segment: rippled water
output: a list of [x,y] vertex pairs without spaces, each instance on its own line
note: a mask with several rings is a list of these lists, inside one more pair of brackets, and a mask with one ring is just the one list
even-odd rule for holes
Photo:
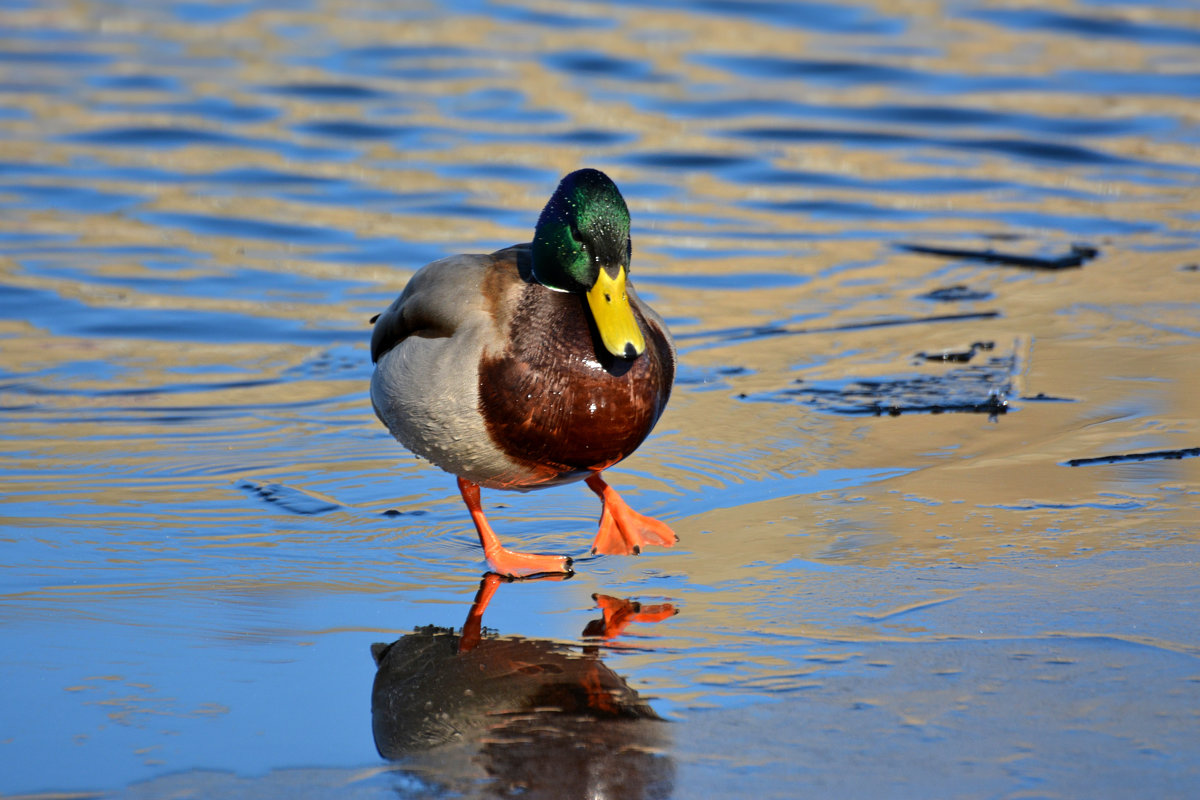
[[[676,392],[653,437],[608,477],[638,509],[669,521],[682,542],[635,558],[586,557],[599,507],[578,485],[527,495],[484,493],[500,535],[519,548],[579,555],[574,579],[500,585],[483,617],[484,639],[518,636],[555,669],[618,681],[666,722],[585,726],[581,748],[540,756],[551,773],[607,776],[609,797],[963,796],[1183,797],[1200,793],[1200,636],[1196,627],[1200,445],[1200,15],[1189,2],[885,3],[193,3],[14,2],[0,9],[0,399],[4,448],[0,543],[0,792],[101,792],[132,796],[483,796],[524,783],[531,796],[573,796],[597,787],[546,788],[519,744],[468,737],[462,746],[381,760],[372,731],[373,643],[416,642],[415,627],[463,628],[484,566],[452,478],[408,456],[372,416],[367,323],[427,260],[525,241],[559,175],[588,164],[612,174],[633,212],[634,281],[675,330],[681,360]],[[907,250],[902,245],[1056,258],[1083,244],[1099,252],[1077,269],[1048,270]],[[605,597],[673,611],[594,638]]]

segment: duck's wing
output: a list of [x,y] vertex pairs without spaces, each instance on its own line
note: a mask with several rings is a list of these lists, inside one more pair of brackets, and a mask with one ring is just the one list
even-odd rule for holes
[[389,351],[411,336],[434,338],[451,337],[472,319],[478,320],[480,314],[489,312],[496,290],[497,279],[503,276],[508,282],[517,277],[516,260],[522,245],[490,254],[462,254],[435,261],[418,270],[395,301],[376,318],[371,343],[372,362],[377,362]]

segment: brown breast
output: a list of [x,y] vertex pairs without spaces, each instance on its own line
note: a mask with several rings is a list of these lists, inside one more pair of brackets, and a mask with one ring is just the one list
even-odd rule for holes
[[636,307],[634,311],[648,342],[644,354],[631,361],[611,358],[599,345],[599,339],[581,296],[551,291],[535,283],[525,283],[515,312],[504,323],[508,329],[507,346],[502,353],[484,356],[480,365],[480,408],[491,439],[507,456],[536,474],[526,485],[547,483],[586,471],[606,468],[632,453],[651,431],[668,401],[674,375],[673,353],[662,330]]

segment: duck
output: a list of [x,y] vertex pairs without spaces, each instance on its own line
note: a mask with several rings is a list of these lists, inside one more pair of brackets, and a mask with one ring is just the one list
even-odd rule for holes
[[487,254],[458,254],[435,261],[418,269],[392,304],[372,321],[370,398],[376,414],[398,442],[413,453],[454,476],[477,533],[489,571],[510,578],[573,573],[573,560],[570,556],[524,553],[504,547],[482,511],[481,488],[528,491],[582,480],[602,500],[600,523],[590,552],[601,555],[639,555],[647,545],[670,547],[679,539],[667,524],[634,511],[601,474],[633,453],[654,428],[670,398],[676,367],[676,349],[665,321],[636,294],[630,275],[632,251],[629,208],[614,181],[602,171],[586,167],[563,177],[538,218],[532,240]]

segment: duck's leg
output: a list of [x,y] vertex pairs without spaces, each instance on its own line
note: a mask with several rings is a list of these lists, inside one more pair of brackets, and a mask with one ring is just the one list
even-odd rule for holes
[[629,507],[616,491],[602,479],[597,471],[587,478],[586,484],[604,501],[599,530],[593,544],[592,553],[608,555],[637,555],[645,545],[672,546],[679,539],[670,527],[660,521],[640,514]]
[[506,577],[519,578],[540,574],[571,573],[572,558],[564,556],[536,555],[511,551],[503,547],[487,521],[481,506],[479,485],[460,477],[457,484],[474,522],[490,571]]

